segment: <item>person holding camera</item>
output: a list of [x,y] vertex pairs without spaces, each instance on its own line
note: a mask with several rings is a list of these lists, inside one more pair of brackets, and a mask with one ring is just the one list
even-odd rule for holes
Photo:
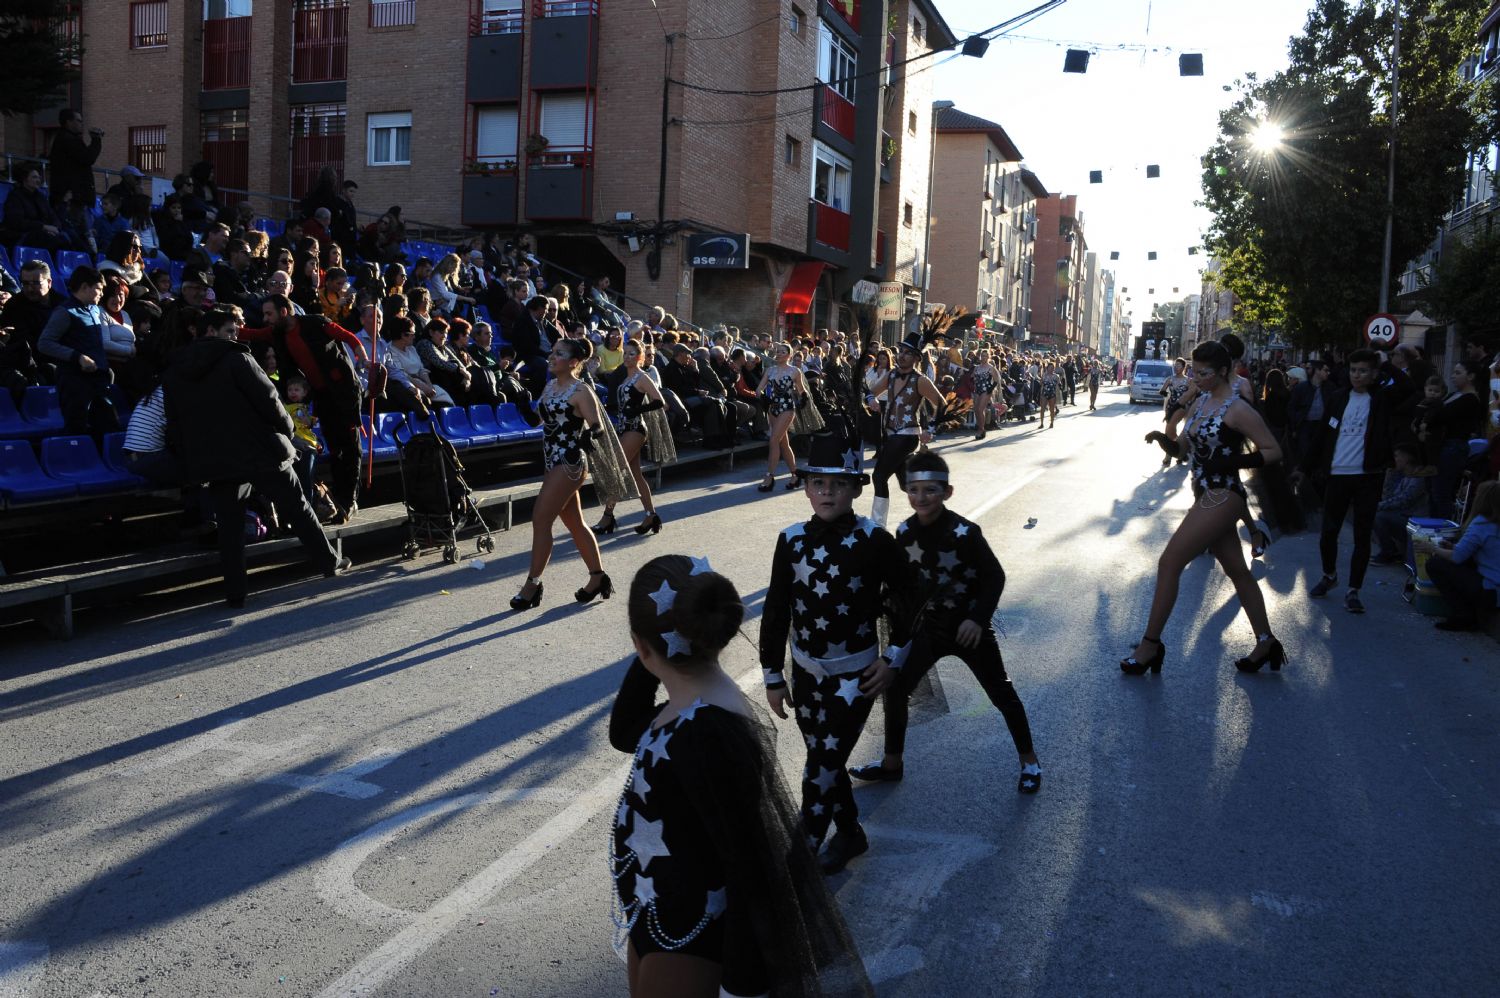
[[92,169],[100,153],[104,131],[96,127],[87,129],[89,139],[85,141],[85,123],[81,113],[71,108],[64,108],[58,113],[59,130],[51,146],[50,159],[51,180],[50,188],[54,198],[64,191],[71,192],[77,205],[92,208],[97,194]]

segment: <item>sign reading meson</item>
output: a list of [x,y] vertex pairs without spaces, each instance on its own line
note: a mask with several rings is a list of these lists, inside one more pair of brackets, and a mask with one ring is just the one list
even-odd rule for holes
[[713,269],[749,269],[749,234],[693,234],[688,237],[687,247],[689,264],[694,268]]

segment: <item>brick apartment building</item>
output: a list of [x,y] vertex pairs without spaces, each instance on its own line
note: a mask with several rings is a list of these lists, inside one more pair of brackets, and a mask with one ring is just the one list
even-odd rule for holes
[[1054,194],[1036,200],[1037,236],[1035,253],[1036,273],[1033,285],[1032,340],[1062,351],[1075,351],[1082,345],[1085,280],[1084,257],[1087,251],[1083,218],[1077,207],[1077,195]]
[[[358,185],[356,207],[372,216],[398,203],[405,218],[436,228],[478,228],[533,233],[541,256],[586,275],[610,274],[617,288],[702,325],[724,320],[751,329],[852,323],[846,300],[855,282],[889,272],[917,246],[900,211],[925,202],[930,79],[889,65],[929,47],[947,48],[954,38],[928,0],[685,0],[663,5],[607,0],[89,0],[83,15],[82,79],[70,100],[107,133],[99,166],[117,169],[126,163],[167,178],[204,158],[214,163],[221,187],[247,189],[260,210],[282,216],[326,165]],[[748,269],[694,267],[686,249],[692,233],[749,234]],[[36,155],[47,149],[54,113],[5,129],[6,152]],[[886,261],[876,226],[895,235]],[[893,157],[882,133],[900,134]]]
[[1048,196],[1038,177],[1022,165],[1022,154],[1000,124],[948,107],[937,114],[934,176],[931,302],[964,307],[985,317],[986,328],[994,334],[1023,341],[1030,327],[1035,253],[1037,239],[1036,200]]

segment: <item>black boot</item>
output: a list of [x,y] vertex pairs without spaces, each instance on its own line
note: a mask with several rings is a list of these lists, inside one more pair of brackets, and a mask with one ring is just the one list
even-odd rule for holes
[[867,852],[869,847],[868,840],[862,828],[856,824],[852,830],[839,829],[833,835],[820,858],[820,865],[824,875],[831,875],[841,872],[847,865],[849,861]]

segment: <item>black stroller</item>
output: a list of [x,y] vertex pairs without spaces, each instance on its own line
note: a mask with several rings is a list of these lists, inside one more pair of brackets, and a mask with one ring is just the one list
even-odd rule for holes
[[493,553],[495,546],[490,530],[472,497],[472,493],[463,476],[463,467],[452,443],[433,432],[415,433],[400,449],[399,460],[409,536],[403,550],[404,558],[415,559],[423,548],[441,545],[444,561],[451,564],[459,562],[458,533],[466,527],[477,526],[476,549],[479,554]]

